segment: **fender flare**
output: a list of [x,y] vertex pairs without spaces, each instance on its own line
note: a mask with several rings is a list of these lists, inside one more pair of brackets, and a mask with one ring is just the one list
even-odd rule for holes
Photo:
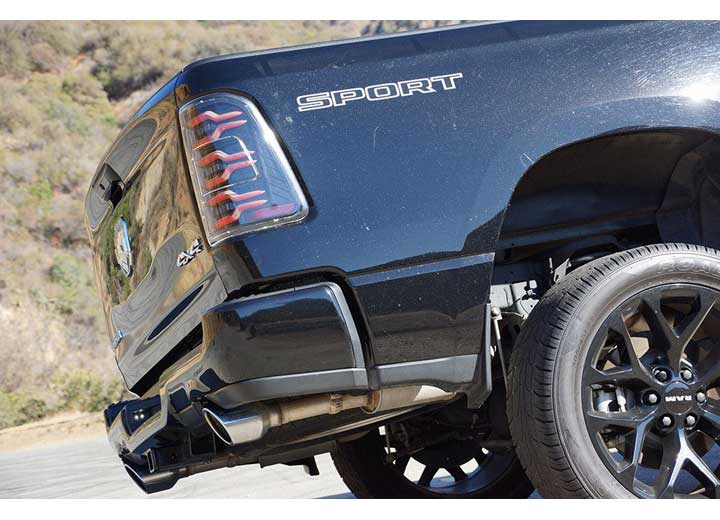
[[682,129],[699,129],[720,135],[720,100],[698,100],[688,97],[664,96],[616,100],[582,107],[573,107],[554,112],[513,134],[487,165],[481,188],[481,193],[496,193],[494,206],[488,206],[488,197],[479,197],[472,214],[481,222],[493,220],[497,225],[495,232],[496,243],[503,225],[505,213],[511,202],[512,196],[521,179],[532,170],[533,166],[545,157],[562,148],[584,141],[599,137],[641,130]]

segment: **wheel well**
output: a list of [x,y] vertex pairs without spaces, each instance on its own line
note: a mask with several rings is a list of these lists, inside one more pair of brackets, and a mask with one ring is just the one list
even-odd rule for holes
[[596,256],[655,242],[681,242],[714,247],[720,246],[720,148],[720,136],[703,129],[667,128],[637,130],[600,136],[563,147],[543,157],[526,172],[516,187],[506,211],[497,246],[495,283],[508,283],[531,279],[529,275],[548,264],[554,269],[564,261],[581,256],[588,261]]

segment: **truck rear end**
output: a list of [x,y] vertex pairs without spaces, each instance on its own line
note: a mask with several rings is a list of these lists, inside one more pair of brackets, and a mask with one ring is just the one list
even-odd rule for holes
[[253,463],[303,465],[313,475],[315,454],[329,452],[346,485],[359,497],[527,497],[536,485],[545,497],[720,497],[720,477],[716,457],[720,426],[720,238],[714,209],[720,199],[720,80],[717,73],[718,26],[703,22],[516,22],[483,24],[207,59],[188,66],[147,102],[104,157],[87,196],[87,212],[99,288],[119,368],[134,399],[109,406],[105,414],[109,436],[131,477],[148,493],[168,489],[180,478],[221,467]]
[[[99,291],[116,360],[127,387],[137,398],[110,405],[104,414],[109,437],[131,477],[146,493],[167,489],[180,478],[199,472],[239,464],[301,464],[314,471],[313,455],[332,450],[338,439],[417,413],[424,406],[442,406],[459,400],[478,408],[490,393],[490,353],[484,347],[489,329],[488,291],[493,255],[482,240],[466,245],[474,196],[441,173],[461,159],[440,142],[459,138],[464,122],[453,114],[463,95],[458,87],[464,78],[447,44],[462,48],[463,38],[441,38],[431,33],[222,57],[195,63],[170,80],[143,106],[103,158],[86,197],[86,209]],[[438,47],[431,53],[418,52],[417,44]]]

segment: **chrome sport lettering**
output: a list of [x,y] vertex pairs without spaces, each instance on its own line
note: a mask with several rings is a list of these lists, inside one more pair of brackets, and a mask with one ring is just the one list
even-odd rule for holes
[[443,75],[370,85],[365,87],[356,87],[338,90],[301,95],[297,97],[298,111],[302,112],[344,106],[352,102],[362,100],[374,102],[420,94],[429,94],[449,90],[457,89],[457,80],[464,77],[460,72]]

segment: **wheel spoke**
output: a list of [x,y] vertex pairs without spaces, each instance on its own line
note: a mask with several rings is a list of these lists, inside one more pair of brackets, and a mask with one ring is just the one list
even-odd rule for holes
[[629,459],[626,459],[626,463],[618,473],[618,477],[628,485],[632,489],[634,486],[634,482],[646,437],[652,425],[652,418],[647,418],[638,425],[633,435],[633,445],[632,452]]
[[688,463],[686,467],[687,471],[700,482],[704,484],[706,489],[712,498],[716,498],[720,497],[720,480],[713,471],[699,455],[695,451],[688,443],[687,446],[687,454],[686,459]]
[[720,480],[713,471],[697,453],[688,441],[685,431],[677,430],[663,438],[663,455],[655,488],[657,498],[674,498],[675,494],[674,487],[683,468],[687,470],[692,476],[702,484],[713,498],[720,497]]
[[711,497],[716,498],[720,497],[720,480],[713,471],[696,451],[688,440],[686,434],[681,431],[678,434],[679,442],[681,449],[677,463],[682,465],[693,477],[705,486]]
[[460,466],[457,466],[453,467],[447,468],[447,470],[454,479],[456,483],[466,479],[467,475]]
[[679,370],[681,360],[687,346],[696,334],[715,305],[717,301],[716,297],[710,293],[705,291],[699,291],[698,295],[699,303],[699,307],[696,313],[681,321],[676,327],[679,332],[677,341],[669,353],[668,353],[672,368]]
[[712,388],[720,378],[720,352],[714,351],[711,355],[704,359],[697,370],[697,376],[700,383],[706,388]]
[[[590,346],[582,376],[585,422],[593,445],[610,471],[623,486],[640,495],[649,494],[640,467],[658,468],[649,492],[657,498],[672,498],[688,492],[720,499],[720,465],[716,468],[703,458],[711,438],[720,445],[720,407],[713,404],[712,391],[720,382],[720,351],[717,347],[717,329],[720,318],[720,292],[699,286],[676,283],[647,289],[611,312],[599,329]],[[685,490],[688,475],[697,480],[697,490]]]
[[[410,446],[400,451],[394,451],[392,446],[377,446],[377,438],[371,438],[373,447],[382,457],[382,469],[392,474],[394,479],[400,479],[405,482],[404,487],[411,486],[416,490],[412,495],[429,496],[464,497],[487,492],[492,494],[496,486],[502,486],[502,480],[509,475],[525,478],[522,472],[518,467],[510,440],[490,438],[484,432],[469,436],[464,428],[461,434],[445,433],[441,430],[433,430],[433,437],[439,441],[420,446],[412,436],[405,437]],[[407,428],[405,433],[416,432],[429,433],[427,416],[416,422],[412,418],[406,423],[401,423],[397,428]],[[351,460],[371,456],[368,451],[353,451]],[[492,445],[499,452],[494,454],[482,445]],[[523,487],[530,484],[522,481]],[[383,436],[378,434],[378,438],[382,441]],[[366,441],[364,436],[358,441]],[[474,461],[478,463],[475,468]]]
[[650,419],[655,410],[641,407],[635,407],[625,412],[610,412],[588,411],[586,413],[588,427],[598,432],[604,428],[613,426],[617,427],[637,429],[642,427],[644,423]]
[[720,410],[713,406],[707,405],[701,410],[701,418],[698,427],[707,434],[713,437],[716,441],[720,441]]
[[670,367],[675,371],[679,371],[681,367],[681,362],[687,346],[717,302],[717,297],[705,291],[698,291],[699,306],[696,312],[684,320],[675,327],[671,326],[662,312],[659,295],[642,299],[650,310],[646,318],[653,334],[653,342],[666,353]]
[[636,379],[650,384],[654,384],[654,379],[646,366],[641,361],[638,357],[633,345],[632,339],[628,330],[625,322],[620,312],[616,312],[608,324],[609,329],[619,335],[622,339],[624,343],[626,352],[632,371],[632,375],[628,375],[626,380]]
[[585,377],[586,383],[592,385],[612,384],[621,386],[632,381],[645,381],[645,376],[639,376],[632,367],[619,367],[604,371],[599,370],[593,367],[588,367]]
[[650,328],[653,346],[658,348],[662,351],[667,352],[671,349],[677,338],[670,324],[664,316],[661,309],[659,293],[655,292],[650,295],[645,296],[642,300],[649,312],[643,314]]
[[422,486],[429,487],[430,484],[433,478],[439,469],[438,467],[432,466],[426,466],[422,473],[420,478],[418,484]]
[[680,436],[685,434],[679,431],[675,431],[663,438],[663,454],[654,488],[656,498],[674,498],[674,489],[680,474],[683,465],[681,440]]

